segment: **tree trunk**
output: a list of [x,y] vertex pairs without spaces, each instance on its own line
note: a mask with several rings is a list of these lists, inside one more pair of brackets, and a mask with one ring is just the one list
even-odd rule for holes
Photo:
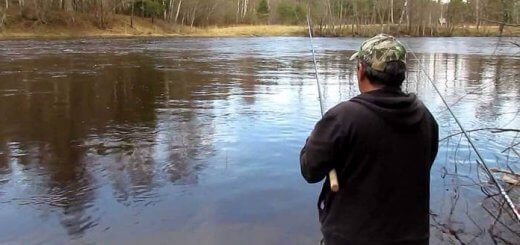
[[394,24],[394,0],[391,0],[390,13],[391,23]]
[[197,6],[196,5],[193,9],[193,12],[191,13],[190,28],[192,28],[194,24],[196,17]]
[[5,0],[5,8],[8,9],[9,7],[9,0]]
[[177,20],[179,15],[182,2],[182,0],[180,0],[178,4],[177,10],[174,22],[177,23]]
[[134,2],[129,3],[133,5],[131,6],[130,7],[130,27],[134,28],[134,4],[135,6]]
[[406,9],[406,13],[407,25],[407,29],[408,33],[410,32],[411,28],[410,16],[409,11],[409,4],[408,0],[405,1]]
[[371,23],[369,24],[375,25],[376,23],[376,17],[377,13],[376,6],[375,3],[372,8]]
[[237,0],[237,8],[236,19],[236,23],[237,25],[239,21],[240,11],[240,6],[241,0]]
[[343,4],[340,5],[339,20],[340,24],[342,24],[343,20]]
[[6,11],[1,9],[0,10],[0,32],[3,31],[4,27],[4,25],[6,17]]
[[104,30],[105,27],[105,23],[104,8],[104,1],[102,0],[100,2],[100,24]]
[[73,12],[73,9],[72,0],[63,0],[63,10],[66,12]]
[[476,26],[478,32],[480,25],[480,0],[476,0]]
[[508,21],[508,15],[506,7],[505,0],[501,0],[502,16],[502,21],[499,25],[499,32],[500,38],[503,34],[503,32],[505,25]]
[[407,0],[406,0],[404,4],[404,6],[402,10],[398,25],[398,34],[400,34],[402,21],[403,21],[404,15],[407,8]]
[[243,9],[242,15],[242,19],[244,19],[247,13],[248,7],[248,0],[244,0]]
[[168,19],[169,22],[171,22],[171,21],[173,17],[173,16],[174,0],[169,0],[168,15],[167,19]]
[[432,15],[431,6],[431,2],[430,4],[429,19],[429,26],[428,24],[430,31],[430,36],[433,36],[433,32],[432,21]]
[[380,30],[381,33],[384,32],[384,12],[381,7],[380,5],[377,9],[377,14],[379,18]]

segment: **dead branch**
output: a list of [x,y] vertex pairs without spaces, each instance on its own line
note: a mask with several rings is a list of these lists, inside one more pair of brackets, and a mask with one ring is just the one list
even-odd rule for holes
[[505,22],[498,21],[486,19],[482,18],[484,19],[480,19],[486,22],[493,23],[506,26],[516,27],[520,27],[520,24],[505,23]]
[[[479,131],[490,131],[491,133],[495,133],[514,132],[520,132],[520,129],[514,129],[496,128],[480,128],[478,129],[466,130],[467,133]],[[463,134],[463,132],[459,132],[447,136],[439,140],[439,142],[441,142],[447,139],[458,135]]]
[[[460,97],[454,102],[449,106],[452,107],[453,107],[465,98],[466,96],[474,94],[477,92],[481,91],[486,88],[495,85],[493,84],[487,84],[489,85],[484,85],[474,89],[466,93]],[[438,113],[443,113],[448,110],[448,108],[444,108],[443,110]]]
[[502,215],[504,210],[503,205],[506,203],[504,202],[497,202],[499,203],[503,203],[500,205],[502,206],[498,208],[499,212],[499,214],[498,215],[494,215],[492,211],[488,209],[485,205],[481,204],[481,206],[494,220],[493,224],[490,228],[494,227],[497,223],[502,225],[502,226],[508,230],[513,234],[514,234],[519,237],[520,237],[520,233],[514,230],[509,226],[511,225],[505,224],[502,220],[501,222],[500,218]]
[[437,220],[436,215],[431,215],[432,221],[433,221],[431,225],[432,226],[436,228],[441,232],[445,234],[450,236],[461,244],[466,244],[462,239],[459,234],[460,232],[459,230],[455,230],[452,228],[451,228],[449,224],[444,224]]
[[506,152],[506,151],[511,149],[516,146],[520,145],[520,142],[516,142],[516,143],[508,147],[501,152],[502,153]]
[[493,172],[498,173],[503,173],[511,175],[518,177],[520,177],[520,174],[516,173],[512,171],[508,171],[496,168],[493,168],[489,169]]
[[520,157],[520,153],[514,148],[511,148],[512,151],[519,157]]

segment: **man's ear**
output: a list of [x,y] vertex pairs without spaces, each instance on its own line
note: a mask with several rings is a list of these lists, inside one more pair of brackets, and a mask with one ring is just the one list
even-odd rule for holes
[[358,79],[359,81],[363,81],[365,78],[365,70],[366,68],[364,64],[360,63],[358,63]]

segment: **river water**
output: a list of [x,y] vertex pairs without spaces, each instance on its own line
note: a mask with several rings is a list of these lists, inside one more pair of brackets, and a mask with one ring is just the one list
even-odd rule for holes
[[[320,186],[306,184],[299,173],[299,150],[321,114],[307,38],[278,38],[200,38],[29,40],[0,41],[0,243],[15,244],[250,244],[316,244],[320,237],[315,204]],[[441,139],[460,131],[420,68],[422,63],[466,129],[495,128],[519,129],[520,121],[517,117],[520,103],[520,49],[506,41],[490,38],[411,38],[402,40],[418,55],[408,57],[408,77],[402,89],[418,94],[437,119],[441,127]],[[482,244],[520,241],[518,224],[512,223],[507,208],[499,211],[482,190],[495,191],[482,170],[477,167],[474,153],[459,134],[442,141],[438,157],[432,171],[432,244]],[[358,94],[354,71],[356,65],[348,60],[363,40],[350,38],[336,39],[319,38],[315,40],[325,107],[329,108]],[[494,168],[520,170],[518,153],[506,148],[519,140],[515,131],[502,132],[483,130],[470,133],[487,162]],[[520,201],[514,189],[511,194],[517,205]],[[498,223],[491,216],[501,214]]]

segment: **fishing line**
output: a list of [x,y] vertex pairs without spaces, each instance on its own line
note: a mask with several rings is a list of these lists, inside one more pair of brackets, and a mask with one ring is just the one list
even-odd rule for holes
[[429,74],[426,71],[423,64],[412,49],[408,45],[404,44],[417,61],[421,70],[426,76],[446,107],[449,112],[454,119],[456,123],[459,127],[461,131],[476,154],[478,159],[477,162],[485,171],[498,189],[499,189],[500,193],[506,201],[508,205],[512,210],[515,216],[516,220],[520,223],[520,214],[512,200],[505,190],[503,186],[498,182],[496,178],[492,173],[481,154],[469,136],[468,132],[465,129],[447,102]]

